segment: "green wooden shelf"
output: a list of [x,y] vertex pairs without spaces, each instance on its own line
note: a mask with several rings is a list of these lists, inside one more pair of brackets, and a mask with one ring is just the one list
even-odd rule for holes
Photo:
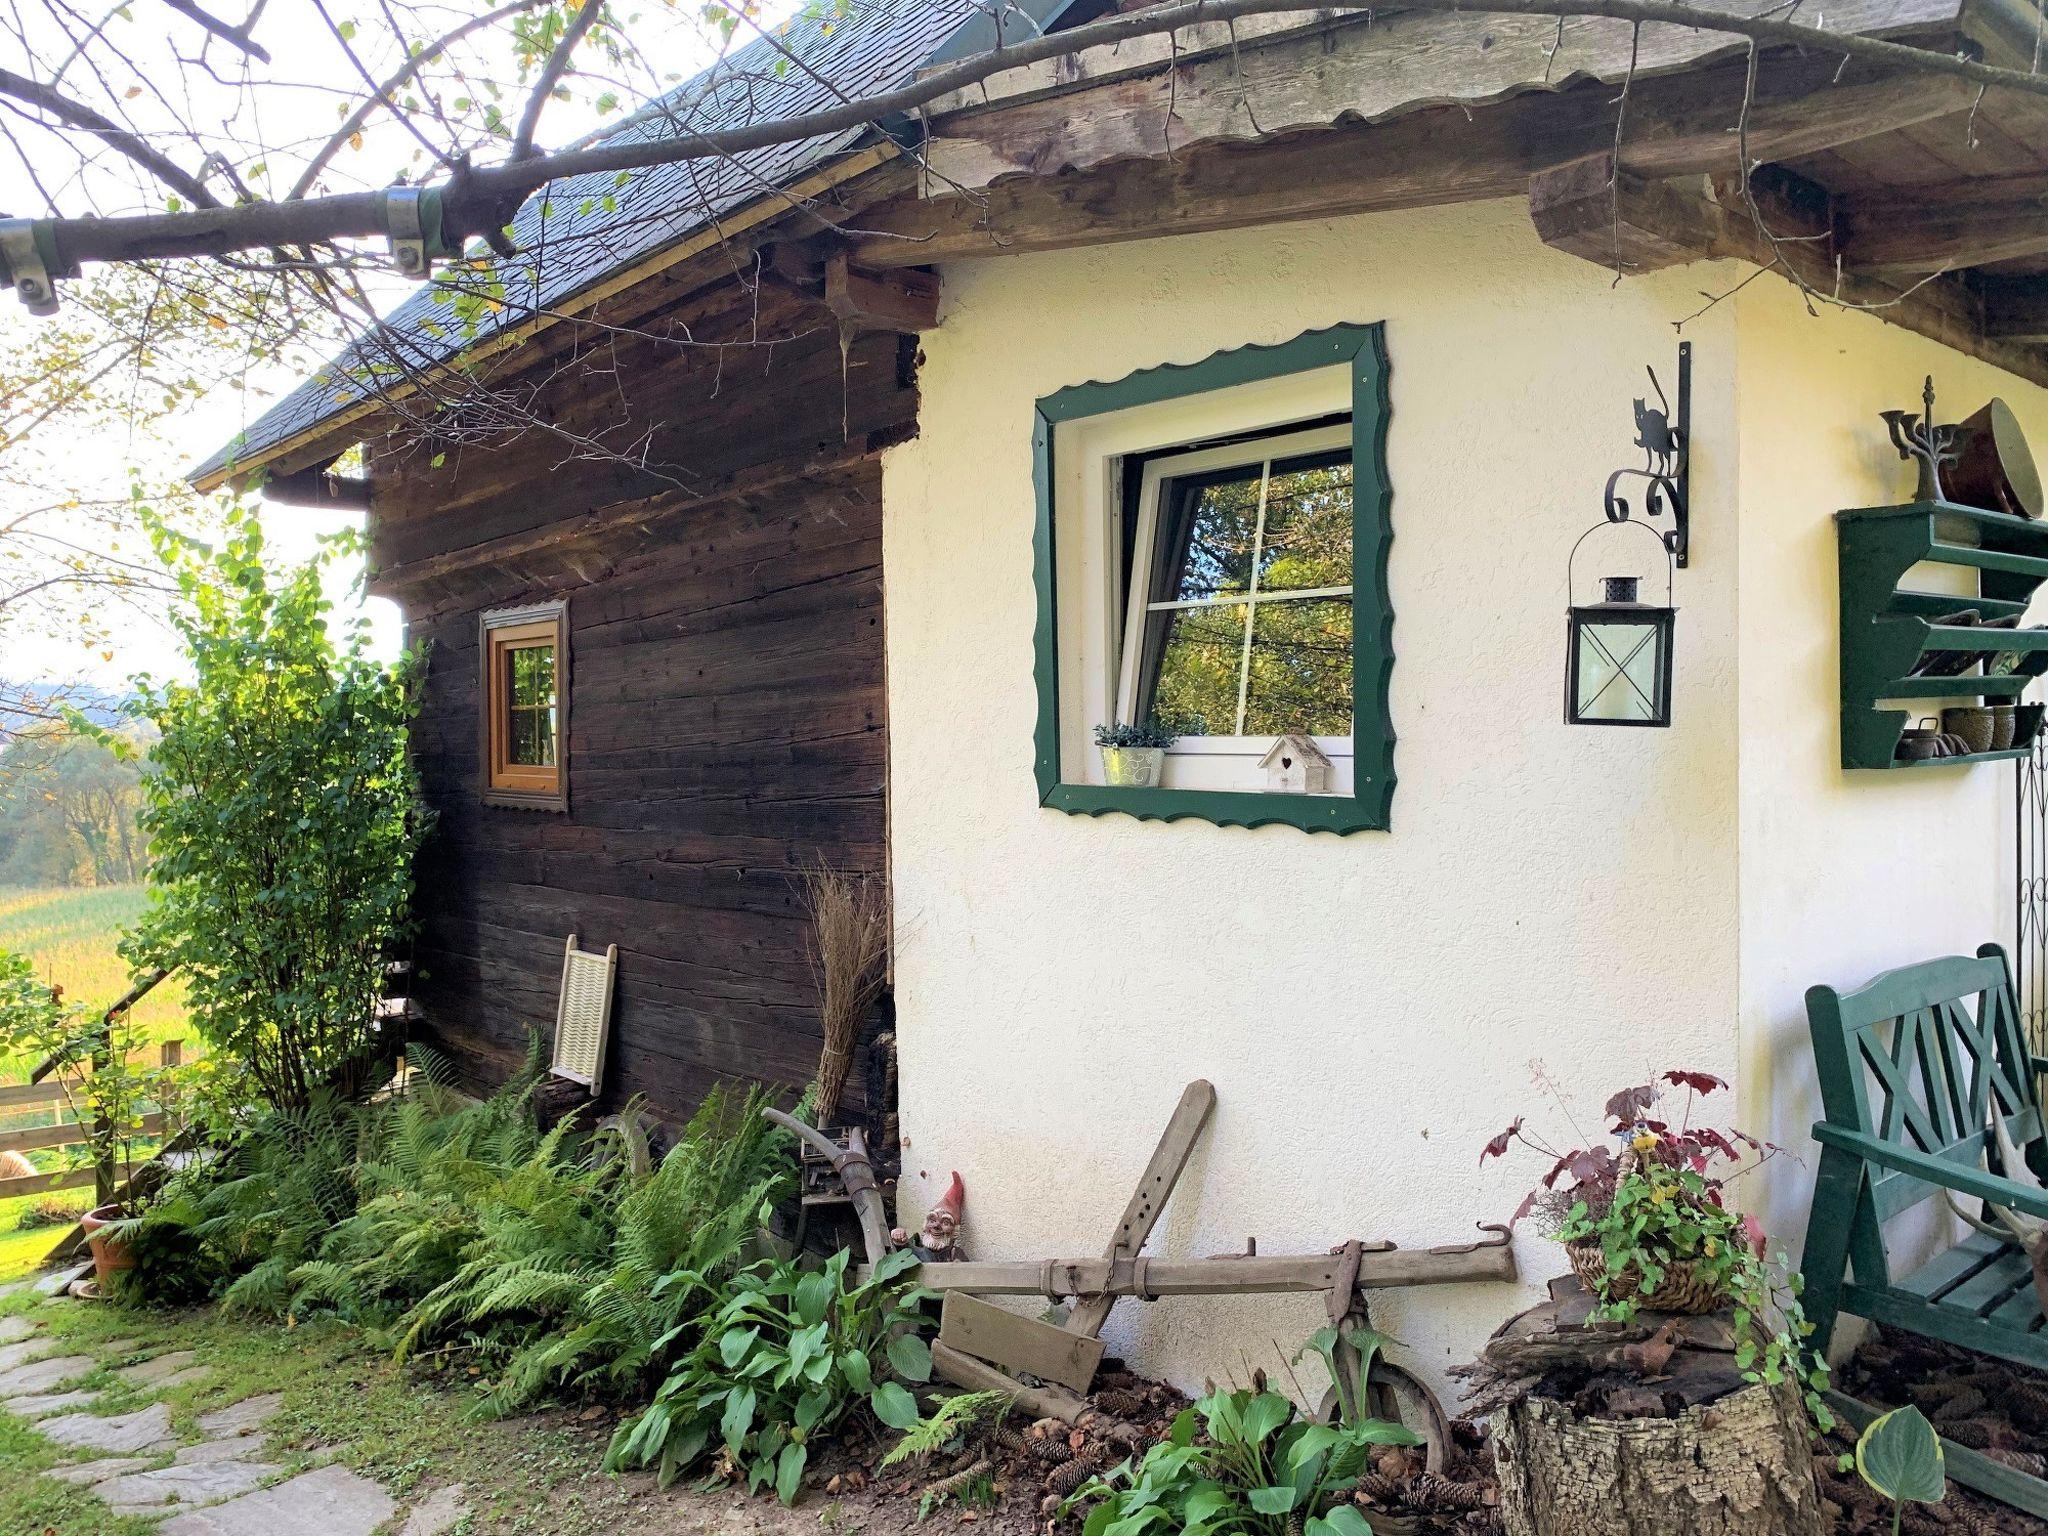
[[[1843,767],[1853,769],[1939,768],[2018,759],[2026,748],[1908,762],[1896,759],[1897,744],[1915,712],[1887,706],[1896,701],[1935,700],[1966,703],[2016,700],[2034,678],[2048,672],[2048,628],[1988,629],[1934,622],[1964,608],[1975,608],[1986,620],[2023,614],[2037,587],[2048,580],[2048,525],[1937,501],[1838,512]],[[1901,586],[1923,562],[1975,570],[1977,593],[1968,596]],[[1931,653],[1972,653],[1974,670],[1959,676],[1910,676],[1919,659]],[[2043,705],[2022,703],[2017,714],[2020,737],[2028,740],[2041,723]],[[1984,672],[1998,656],[2018,656],[2013,670],[1994,674]]]

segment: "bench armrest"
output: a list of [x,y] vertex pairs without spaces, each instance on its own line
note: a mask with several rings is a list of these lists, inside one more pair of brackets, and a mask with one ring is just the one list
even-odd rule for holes
[[1956,1192],[1999,1204],[2048,1221],[2048,1189],[2020,1183],[1975,1167],[1948,1162],[1911,1148],[1821,1121],[1811,1128],[1817,1141],[1855,1155],[1872,1164],[1891,1169]]
[[2031,1069],[2035,1075],[2048,1074],[2048,1056],[2033,1055],[2029,1059]]

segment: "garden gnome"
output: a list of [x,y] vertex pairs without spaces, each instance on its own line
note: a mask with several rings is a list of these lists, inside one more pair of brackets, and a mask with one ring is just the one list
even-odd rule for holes
[[958,1230],[964,1203],[964,1187],[960,1175],[955,1170],[945,1193],[927,1214],[919,1237],[912,1246],[922,1262],[946,1262],[960,1257],[957,1247]]

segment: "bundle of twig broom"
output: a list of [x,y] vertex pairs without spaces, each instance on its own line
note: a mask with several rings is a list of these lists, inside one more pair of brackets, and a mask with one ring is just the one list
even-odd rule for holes
[[817,1124],[828,1125],[836,1113],[862,1028],[886,984],[889,943],[889,916],[885,891],[879,880],[820,868],[805,873],[805,897],[812,924],[810,953],[818,991],[823,1040],[818,1079]]

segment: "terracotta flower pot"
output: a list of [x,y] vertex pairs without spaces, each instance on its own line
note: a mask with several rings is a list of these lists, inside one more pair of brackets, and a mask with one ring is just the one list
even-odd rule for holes
[[[1611,1303],[1633,1300],[1645,1310],[1702,1316],[1722,1309],[1730,1300],[1724,1283],[1701,1274],[1693,1260],[1679,1260],[1668,1265],[1657,1289],[1642,1295],[1640,1277],[1633,1268],[1623,1271],[1608,1287],[1604,1298]],[[1603,1250],[1598,1241],[1582,1240],[1565,1244],[1568,1261],[1582,1284],[1596,1297],[1602,1296],[1600,1283],[1609,1274]]]
[[135,1267],[135,1257],[124,1242],[102,1232],[108,1224],[125,1218],[126,1213],[117,1203],[92,1209],[81,1218],[81,1226],[86,1235],[95,1266],[95,1277],[103,1294],[114,1274]]

